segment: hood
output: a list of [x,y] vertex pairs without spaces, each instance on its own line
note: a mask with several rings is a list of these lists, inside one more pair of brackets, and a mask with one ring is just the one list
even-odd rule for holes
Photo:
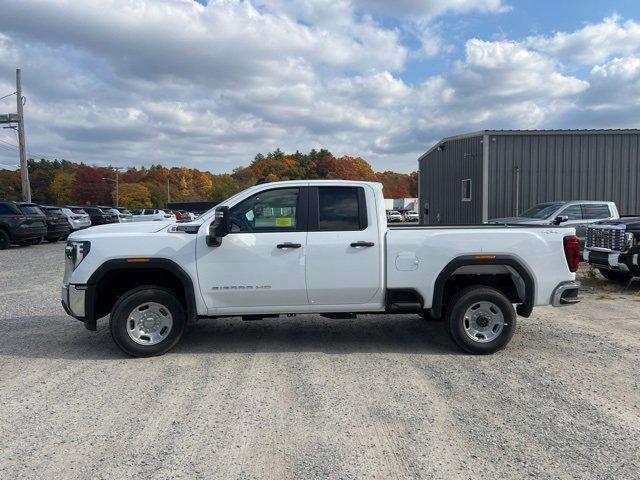
[[150,221],[148,222],[138,222],[116,223],[93,226],[74,233],[68,238],[72,240],[87,236],[96,235],[112,234],[116,235],[120,234],[139,233],[154,233],[165,229],[174,223],[173,221]]
[[618,219],[608,220],[602,220],[594,223],[593,226],[625,226],[640,229],[640,216],[635,216],[633,217],[626,217]]
[[506,217],[502,218],[497,218],[489,220],[488,223],[511,224],[525,224],[542,225],[551,223],[550,221],[545,219],[538,219],[523,217]]

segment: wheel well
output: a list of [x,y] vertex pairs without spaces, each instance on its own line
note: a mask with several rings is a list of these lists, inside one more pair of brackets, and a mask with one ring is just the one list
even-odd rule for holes
[[95,285],[94,314],[96,319],[109,314],[117,300],[125,293],[137,287],[145,285],[163,287],[173,292],[185,308],[185,312],[189,312],[190,306],[184,284],[176,274],[164,268],[152,267],[143,269],[137,268],[123,268],[110,270],[104,273]]
[[515,259],[507,256],[493,256],[491,260],[479,259],[472,257],[461,257],[450,262],[443,270],[435,282],[433,304],[431,310],[432,315],[436,318],[440,317],[449,300],[459,291],[470,286],[478,285],[493,288],[501,292],[508,298],[510,302],[519,304],[517,308],[519,315],[526,317],[530,315],[534,302],[534,281],[528,270]]

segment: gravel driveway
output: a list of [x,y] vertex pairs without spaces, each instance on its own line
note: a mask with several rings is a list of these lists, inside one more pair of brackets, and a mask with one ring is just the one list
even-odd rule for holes
[[180,345],[166,356],[148,359],[127,359],[112,343],[105,320],[94,333],[63,313],[59,300],[64,248],[63,243],[0,251],[0,478],[218,478],[222,479],[403,478],[577,478],[638,479],[640,468],[640,289],[587,292],[581,305],[567,309],[538,308],[531,319],[522,319],[509,348],[488,358],[461,354],[444,335],[441,323],[421,321],[417,316],[369,316],[353,320],[330,320],[312,316],[254,322],[235,320],[207,320],[188,331]]

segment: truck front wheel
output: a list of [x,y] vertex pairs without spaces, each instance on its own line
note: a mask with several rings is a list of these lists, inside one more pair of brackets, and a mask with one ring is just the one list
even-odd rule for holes
[[144,286],[132,290],[123,295],[113,307],[110,318],[110,328],[112,337],[121,350],[132,356],[139,357],[146,357],[164,354],[176,345],[182,337],[185,326],[185,313],[184,308],[178,299],[170,290],[153,286]]
[[489,287],[480,286],[466,288],[457,293],[450,301],[447,310],[447,323],[450,336],[458,346],[469,353],[478,354],[491,354],[505,347],[512,337],[516,327],[516,314],[512,305],[507,297],[499,291]]

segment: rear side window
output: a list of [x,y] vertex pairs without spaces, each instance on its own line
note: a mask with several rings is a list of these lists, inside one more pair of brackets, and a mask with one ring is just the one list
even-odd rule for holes
[[14,211],[9,205],[5,204],[0,204],[0,215],[14,215],[18,213],[19,212]]
[[38,207],[34,206],[26,205],[28,206],[21,206],[20,208],[23,213],[27,215],[44,215],[44,214]]
[[71,209],[72,212],[78,214],[86,214],[87,212],[83,209]]
[[318,187],[319,205],[318,230],[323,231],[354,231],[366,229],[366,215],[363,220],[361,213],[359,188],[349,187]]
[[584,204],[582,207],[584,219],[594,219],[607,218],[611,216],[608,204]]
[[582,209],[581,205],[573,205],[566,208],[560,212],[559,216],[567,216],[569,220],[579,220],[583,219]]

